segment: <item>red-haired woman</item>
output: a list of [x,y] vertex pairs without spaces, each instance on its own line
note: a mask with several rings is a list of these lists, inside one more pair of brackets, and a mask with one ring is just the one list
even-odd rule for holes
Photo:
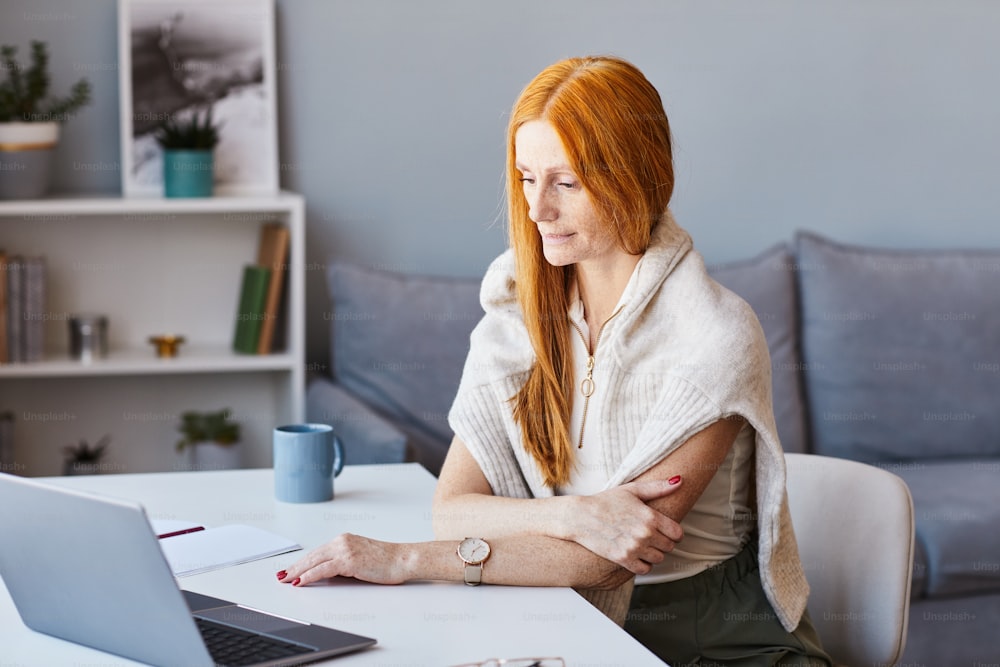
[[808,588],[799,560],[786,499],[783,457],[772,413],[768,351],[758,321],[747,304],[709,278],[701,258],[668,210],[674,183],[670,130],[659,94],[638,69],[617,57],[566,59],[547,68],[527,86],[515,104],[508,130],[507,167],[510,249],[493,262],[483,281],[481,296],[486,315],[475,330],[458,394],[448,419],[456,435],[440,474],[434,506],[435,543],[391,544],[346,534],[306,556],[280,578],[300,584],[341,574],[388,583],[431,578],[498,584],[572,586],[666,661],[681,665],[700,660],[745,665],[829,665],[805,611]]

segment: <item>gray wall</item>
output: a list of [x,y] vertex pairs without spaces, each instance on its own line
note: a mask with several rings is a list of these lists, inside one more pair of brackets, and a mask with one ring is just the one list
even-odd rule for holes
[[[904,247],[1000,246],[1000,192],[997,163],[1000,152],[1000,3],[969,0],[854,0],[729,2],[722,0],[510,0],[490,3],[461,0],[277,0],[282,185],[307,196],[309,244],[309,357],[320,365],[326,361],[324,264],[333,256],[402,271],[472,276],[503,248],[502,195],[503,129],[508,108],[522,86],[542,67],[564,56],[614,52],[638,64],[661,92],[676,136],[678,175],[674,210],[710,263],[747,257],[805,227],[848,242]],[[65,189],[117,192],[119,175],[115,2],[111,0],[4,0],[0,6],[0,42],[26,45],[31,37],[51,42],[57,88],[86,73],[96,86],[98,101],[66,126],[57,181]]]

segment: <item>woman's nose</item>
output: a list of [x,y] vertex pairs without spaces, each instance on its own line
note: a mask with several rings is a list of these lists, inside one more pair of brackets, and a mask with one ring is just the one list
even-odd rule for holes
[[555,220],[559,212],[544,188],[538,188],[532,193],[526,195],[529,208],[529,218],[535,223]]

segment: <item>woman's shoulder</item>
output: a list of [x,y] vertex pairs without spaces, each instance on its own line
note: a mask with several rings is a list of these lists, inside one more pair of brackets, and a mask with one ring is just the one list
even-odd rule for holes
[[672,324],[678,335],[718,338],[724,340],[762,335],[758,318],[751,307],[744,299],[715,280],[709,275],[701,255],[692,249],[680,262],[663,283],[660,294],[654,302],[654,307],[667,310],[671,316],[665,320]]
[[759,320],[747,302],[709,276],[699,253],[691,250],[681,259],[663,282],[644,310],[634,321],[634,327],[621,339],[621,354],[637,365],[652,364],[661,369],[674,368],[694,376],[707,372],[716,379],[730,372],[741,373],[764,364],[769,365],[767,346]]
[[655,229],[651,246],[642,260],[635,307],[642,312],[637,319],[640,326],[649,326],[665,335],[680,337],[690,336],[695,339],[740,337],[749,329],[759,328],[759,323],[751,308],[743,299],[717,282],[709,275],[702,256],[693,245],[690,236],[667,211]]
[[717,336],[740,336],[747,333],[761,333],[759,320],[752,308],[743,298],[717,281],[709,275],[701,255],[696,252],[691,252],[684,263],[692,276],[692,284],[698,287],[694,297],[694,309],[699,317],[703,319],[702,325],[713,325],[710,330]]
[[481,282],[480,291],[480,301],[486,314],[498,311],[520,316],[520,308],[517,300],[516,285],[515,257],[512,249],[507,249],[493,260],[488,267]]
[[509,249],[492,261],[483,278],[480,291],[480,301],[485,313],[472,333],[464,378],[478,384],[485,384],[530,370],[534,357],[517,297],[513,251]]

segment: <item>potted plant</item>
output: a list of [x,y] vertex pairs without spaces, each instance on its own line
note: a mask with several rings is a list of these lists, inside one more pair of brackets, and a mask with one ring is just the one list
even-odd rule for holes
[[0,145],[0,199],[19,199],[40,197],[48,191],[51,156],[58,141],[61,123],[90,101],[90,83],[84,78],[73,85],[67,97],[49,97],[50,76],[48,69],[49,57],[47,45],[40,41],[31,41],[30,64],[26,67],[17,61],[17,47],[9,45],[0,46]]
[[196,109],[187,119],[180,119],[170,116],[160,124],[154,134],[157,141],[163,149],[164,179],[164,193],[166,197],[206,197],[212,195],[214,175],[214,149],[219,140],[218,126],[213,123],[211,105],[201,115]]
[[239,468],[241,464],[241,454],[238,444],[240,440],[240,425],[231,419],[231,412],[229,407],[215,412],[205,412],[189,411],[182,414],[179,429],[183,437],[176,443],[177,453],[189,452],[189,463],[187,467],[195,470]]
[[95,474],[100,471],[100,462],[110,442],[110,435],[105,435],[92,446],[82,438],[77,445],[67,445],[62,448],[65,456],[64,460],[63,475],[69,475]]

